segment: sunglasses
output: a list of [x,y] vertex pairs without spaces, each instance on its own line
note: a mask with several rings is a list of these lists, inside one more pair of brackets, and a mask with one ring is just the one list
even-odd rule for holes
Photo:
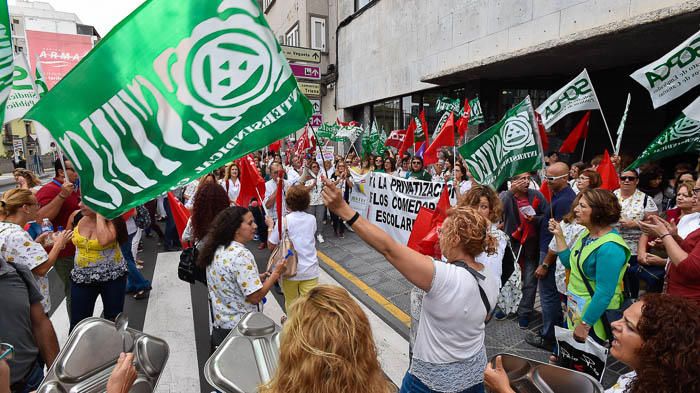
[[421,162],[419,161],[413,161],[412,164],[421,164]]
[[637,180],[637,177],[633,176],[620,176],[620,180],[623,181],[633,181]]
[[554,176],[545,176],[544,179],[551,182],[564,177],[568,177],[568,174],[564,174],[566,175]]

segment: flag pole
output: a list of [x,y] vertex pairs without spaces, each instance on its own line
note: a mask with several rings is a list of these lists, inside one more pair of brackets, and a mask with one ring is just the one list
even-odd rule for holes
[[586,146],[587,138],[587,135],[585,139],[584,137],[584,141],[581,154],[581,158],[580,161],[583,161],[584,157],[585,150]]
[[593,85],[591,81],[591,88],[593,92],[593,94],[598,104],[600,113],[602,118],[613,150],[615,149],[615,144],[611,135],[611,133],[608,125],[603,111],[602,106],[597,96],[597,94]]
[[[329,178],[328,173],[326,167],[326,162],[325,158],[323,154],[323,150],[321,150],[321,157],[323,165],[324,174],[327,179]],[[318,140],[319,140],[313,127],[309,120],[308,124],[311,131],[313,135],[316,140],[316,149],[318,149]]]

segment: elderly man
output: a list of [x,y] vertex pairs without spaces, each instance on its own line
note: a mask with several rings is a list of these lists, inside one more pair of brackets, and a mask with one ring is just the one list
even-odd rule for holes
[[540,335],[529,333],[525,339],[531,345],[551,351],[555,342],[554,326],[561,326],[563,322],[561,302],[555,279],[556,263],[556,254],[550,251],[548,247],[553,236],[548,229],[548,223],[552,213],[555,220],[560,221],[571,209],[576,194],[568,184],[568,177],[569,169],[568,165],[562,162],[557,162],[547,166],[545,180],[552,194],[551,210],[546,210],[540,226],[540,244],[539,265],[534,275],[539,279],[539,289],[543,318],[543,326]]

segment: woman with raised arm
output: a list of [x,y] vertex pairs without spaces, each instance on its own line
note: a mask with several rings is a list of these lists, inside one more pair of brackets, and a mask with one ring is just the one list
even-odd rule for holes
[[329,180],[324,179],[323,199],[330,210],[346,222],[362,240],[382,254],[406,279],[425,292],[410,367],[403,380],[401,392],[483,392],[483,371],[486,365],[485,338],[485,319],[495,303],[498,293],[498,280],[483,264],[476,261],[475,257],[483,252],[495,253],[496,239],[490,234],[490,222],[474,209],[467,207],[455,207],[449,210],[441,228],[440,245],[447,262],[438,261],[417,252],[397,242],[390,236],[354,211],[342,197],[341,191]]

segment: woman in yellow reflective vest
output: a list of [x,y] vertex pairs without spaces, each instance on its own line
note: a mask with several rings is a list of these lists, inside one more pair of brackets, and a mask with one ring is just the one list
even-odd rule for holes
[[[629,248],[616,229],[611,227],[620,220],[621,206],[612,192],[600,189],[588,189],[581,192],[578,204],[574,206],[574,213],[577,222],[586,228],[579,236],[572,248],[568,248],[562,229],[557,221],[550,219],[549,228],[556,238],[559,257],[564,266],[571,270],[567,291],[567,309],[566,320],[568,328],[574,330],[574,338],[583,342],[589,335],[602,344],[608,339],[601,318],[606,309],[614,310],[619,309],[623,301],[622,288],[622,280],[630,255]],[[584,280],[588,281],[591,291],[589,291]]]

